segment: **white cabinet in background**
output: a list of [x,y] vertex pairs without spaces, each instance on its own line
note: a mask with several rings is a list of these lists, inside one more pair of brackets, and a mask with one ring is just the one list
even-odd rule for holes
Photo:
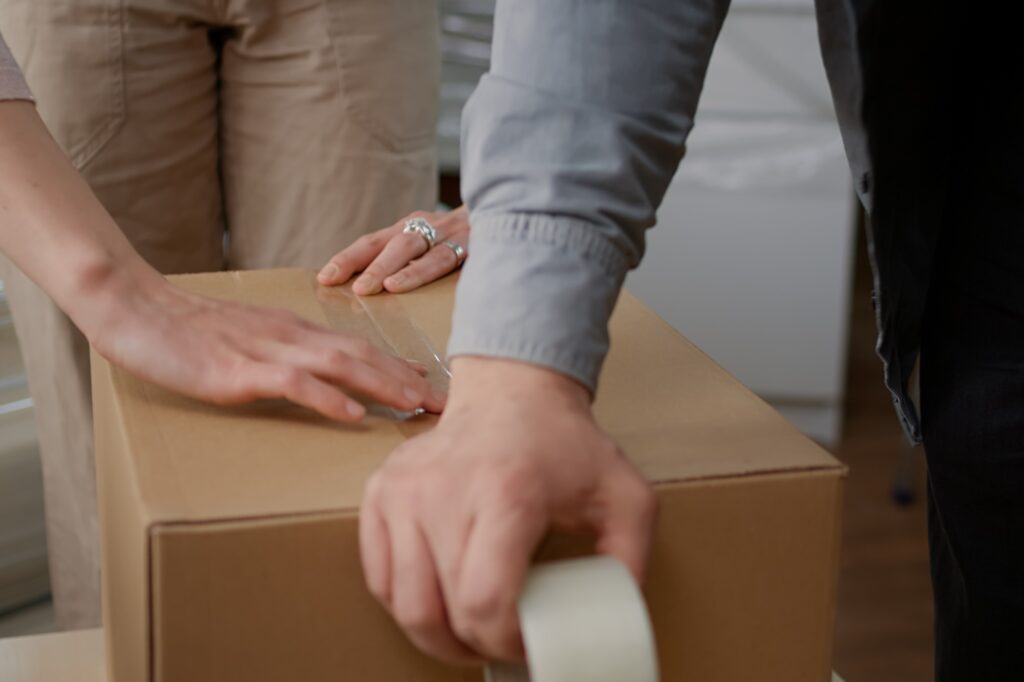
[[687,154],[658,213],[658,226],[648,233],[648,250],[641,268],[629,276],[626,286],[701,348],[810,435],[829,446],[840,437],[856,211],[852,186],[819,54],[813,10],[809,4],[735,3],[714,52]]

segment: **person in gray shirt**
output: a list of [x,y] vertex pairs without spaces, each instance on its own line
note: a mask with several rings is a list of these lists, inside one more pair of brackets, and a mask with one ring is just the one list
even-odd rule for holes
[[[490,73],[483,77],[464,112],[462,140],[463,197],[470,211],[469,259],[459,285],[449,353],[454,373],[448,405],[437,429],[401,446],[368,486],[362,517],[362,553],[368,586],[423,650],[452,660],[522,655],[513,606],[532,552],[547,528],[589,528],[597,534],[599,551],[614,555],[642,578],[654,515],[652,493],[595,422],[589,405],[609,343],[607,323],[626,273],[642,258],[645,234],[686,146],[709,58],[729,3],[718,0],[498,0]],[[868,211],[880,353],[898,414],[911,441],[924,442],[929,462],[929,526],[935,606],[936,678],[944,682],[1016,679],[1024,615],[1024,241],[1024,54],[1008,10],[941,3],[817,0],[821,45],[857,193]],[[921,404],[909,399],[908,382],[920,358]]]

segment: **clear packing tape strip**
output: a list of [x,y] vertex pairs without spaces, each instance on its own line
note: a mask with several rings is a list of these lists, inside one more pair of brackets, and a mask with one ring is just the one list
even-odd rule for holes
[[659,677],[653,633],[643,596],[628,570],[618,561],[609,557],[590,557],[538,565],[531,570],[518,603],[520,623],[527,656],[527,664],[492,663],[486,668],[485,682],[658,682]]
[[[417,362],[426,368],[426,379],[433,388],[446,393],[451,374],[442,356],[423,333],[413,325],[397,297],[387,295],[363,297],[354,294],[349,286],[326,287],[318,285],[314,273],[310,273],[310,280],[329,327],[338,331],[367,339],[377,347],[397,357]],[[421,413],[406,413],[379,404],[369,403],[367,409],[369,414],[389,418],[396,421],[404,421]]]

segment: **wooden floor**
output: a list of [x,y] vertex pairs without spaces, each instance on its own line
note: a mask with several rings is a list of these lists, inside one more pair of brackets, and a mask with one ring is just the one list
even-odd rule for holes
[[842,556],[834,660],[835,669],[848,682],[923,682],[932,679],[931,599],[927,553],[924,466],[923,456],[919,450],[913,454],[911,475],[918,498],[910,507],[898,507],[890,500],[890,486],[898,461],[907,448],[890,400],[881,380],[881,364],[874,353],[875,324],[870,303],[871,276],[865,261],[864,244],[859,246],[850,342],[844,437],[835,453],[850,469],[846,492]]

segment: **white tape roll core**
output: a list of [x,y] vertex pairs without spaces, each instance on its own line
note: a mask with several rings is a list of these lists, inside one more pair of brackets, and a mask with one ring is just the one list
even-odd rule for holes
[[652,630],[643,597],[631,575],[621,563],[608,557],[592,557],[540,565],[531,570],[518,603],[520,621],[527,657],[527,666],[498,663],[489,664],[486,673],[486,682],[658,682],[657,658]]

